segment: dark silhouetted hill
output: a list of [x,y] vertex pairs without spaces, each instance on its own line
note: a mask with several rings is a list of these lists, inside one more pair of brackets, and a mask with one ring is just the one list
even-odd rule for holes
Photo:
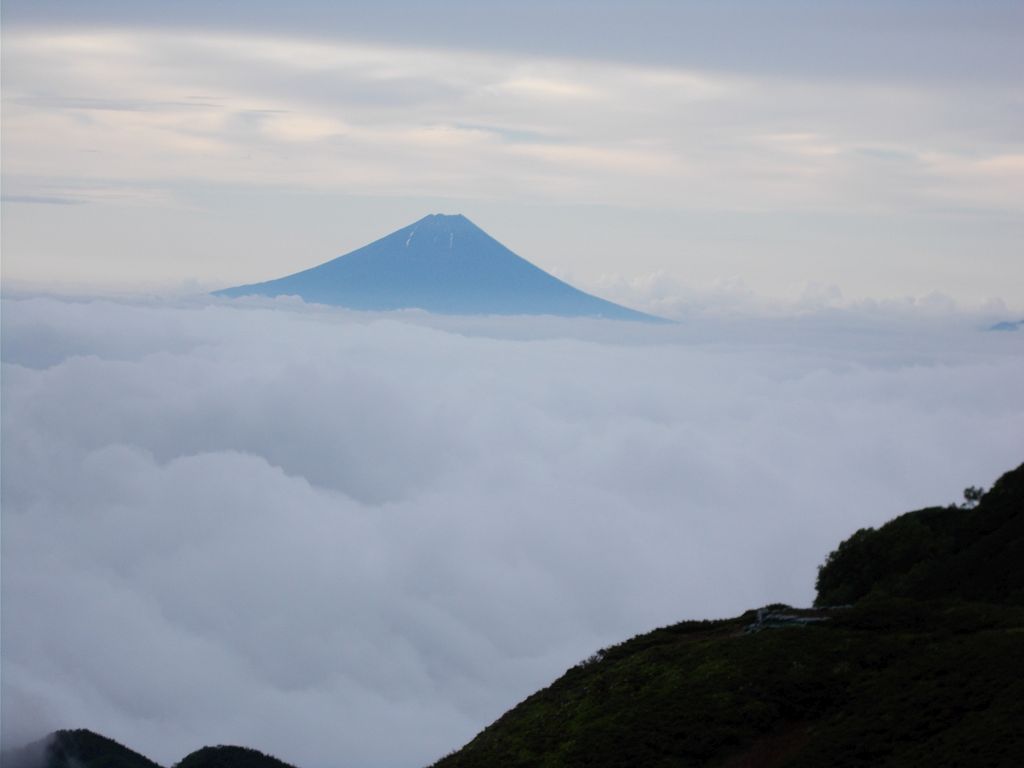
[[1024,505],[1024,466],[1004,475],[974,508],[932,508],[904,515],[876,531],[859,531],[830,555],[820,574],[818,604],[854,602],[853,606],[799,610],[776,605],[729,620],[683,623],[651,632],[599,652],[501,717],[462,749],[437,762],[434,768],[533,767],[625,768],[633,766],[718,766],[730,768],[838,766],[1024,766],[1024,607],[1020,600],[1024,563],[1020,547]]
[[39,741],[19,749],[5,750],[2,754],[2,768],[161,768],[157,763],[113,740],[85,729],[59,730]]
[[440,314],[476,314],[582,316],[659,322],[663,320],[621,306],[576,289],[515,254],[463,216],[434,214],[354,251],[313,268],[275,280],[225,289],[216,294],[229,297],[297,295],[306,301],[372,311],[417,308]]
[[1024,464],[1001,477],[973,509],[966,505],[930,508],[904,514],[876,529],[861,529],[838,546],[818,572],[816,605],[845,604],[870,596],[888,596],[927,599],[959,598],[969,600],[1024,605],[1024,504]]
[[[0,768],[162,768],[158,764],[111,739],[85,729],[57,731],[39,741],[22,748],[4,751],[0,760]],[[295,768],[289,764],[254,749],[234,746],[202,747],[190,754],[174,766],[174,768]]]
[[295,768],[289,764],[254,749],[235,746],[217,746],[215,747],[205,747],[192,753],[176,764],[175,768]]

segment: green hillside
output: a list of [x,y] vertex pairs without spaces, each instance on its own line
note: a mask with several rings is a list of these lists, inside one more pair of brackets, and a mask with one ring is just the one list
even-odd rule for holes
[[830,555],[820,574],[818,605],[855,602],[853,606],[797,610],[778,605],[718,622],[686,622],[642,635],[594,655],[496,721],[462,749],[435,764],[435,768],[515,767],[710,766],[1016,766],[1024,765],[1024,612],[1020,590],[1024,561],[1020,554],[1024,516],[1024,465],[1003,476],[975,508],[933,508],[903,515],[880,529],[859,531]]

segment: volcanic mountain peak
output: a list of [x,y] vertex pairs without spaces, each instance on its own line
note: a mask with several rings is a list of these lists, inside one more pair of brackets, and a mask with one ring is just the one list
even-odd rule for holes
[[431,214],[366,246],[315,267],[279,279],[221,290],[217,294],[232,297],[247,295],[297,295],[307,301],[374,311],[415,308],[443,314],[480,314],[584,316],[647,321],[661,320],[577,290],[515,254],[462,215]]

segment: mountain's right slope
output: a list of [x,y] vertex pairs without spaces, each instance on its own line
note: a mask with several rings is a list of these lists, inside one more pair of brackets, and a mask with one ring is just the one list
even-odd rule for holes
[[[567,766],[602,768],[634,766],[722,766],[726,768],[793,766],[1024,766],[1024,608],[1022,604],[1024,500],[1024,465],[1004,475],[973,510],[954,506],[908,513],[880,529],[859,531],[836,550],[821,571],[818,609],[795,610],[782,606],[721,621],[684,623],[651,632],[600,652],[507,713],[462,749],[436,763],[436,768]],[[845,593],[857,602],[849,606],[823,607]],[[875,565],[864,579],[865,557]]]

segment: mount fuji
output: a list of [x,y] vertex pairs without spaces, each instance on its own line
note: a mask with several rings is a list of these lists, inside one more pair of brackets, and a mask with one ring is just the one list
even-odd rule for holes
[[431,214],[370,244],[315,267],[274,280],[224,289],[215,294],[228,297],[297,295],[305,301],[372,311],[417,308],[440,314],[478,314],[584,316],[636,321],[665,322],[660,318],[635,311],[584,292],[560,280],[512,252],[462,215]]

